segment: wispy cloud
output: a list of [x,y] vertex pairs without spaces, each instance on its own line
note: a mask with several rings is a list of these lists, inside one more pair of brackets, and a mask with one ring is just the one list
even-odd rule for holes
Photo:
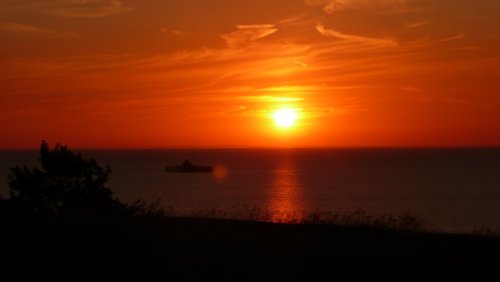
[[176,37],[181,37],[186,36],[187,33],[184,31],[176,29],[172,29],[164,27],[160,29],[160,31],[165,34],[167,34]]
[[321,6],[326,13],[331,14],[340,11],[353,8],[362,8],[370,6],[379,6],[395,4],[400,4],[398,5],[404,4],[408,0],[380,0],[376,1],[370,0],[305,0],[305,3],[310,6]]
[[226,116],[235,116],[244,115],[245,113],[246,107],[241,105],[239,106],[234,106],[227,108],[229,109],[224,109],[221,111],[217,113],[217,115]]
[[323,7],[323,10],[328,13],[331,14],[337,11],[346,9],[348,7],[353,5],[353,1],[349,0],[334,0],[336,1],[331,1]]
[[261,24],[259,25],[237,25],[238,30],[233,32],[221,35],[221,36],[226,42],[228,46],[232,48],[247,45],[252,42],[256,40],[261,39],[270,35],[278,31],[275,25],[269,24]]
[[61,4],[56,6],[52,8],[43,9],[45,13],[57,16],[64,17],[89,18],[94,18],[103,17],[116,14],[119,14],[132,11],[134,9],[131,7],[123,4],[123,1],[119,0],[68,0],[64,1],[57,1]]
[[363,43],[373,45],[389,47],[395,47],[400,46],[398,42],[394,40],[385,38],[377,38],[367,37],[355,35],[346,34],[330,29],[325,28],[321,23],[316,26],[317,31],[326,37],[335,38],[341,39],[349,41]]
[[294,61],[293,62],[293,63],[303,67],[307,67],[309,66],[305,63],[301,61],[296,60]]
[[405,87],[400,88],[404,91],[417,93],[425,91],[421,88],[412,86],[403,86]]
[[307,5],[315,7],[316,6],[321,6],[325,12],[330,13],[330,14],[336,11],[345,9],[353,4],[353,0],[304,0]]
[[5,33],[17,34],[27,36],[35,37],[54,38],[81,38],[80,34],[73,32],[69,32],[47,29],[38,27],[24,24],[20,23],[0,23],[0,32]]
[[0,12],[4,13],[9,12],[29,11],[61,17],[76,18],[96,18],[129,12],[133,10],[133,7],[124,4],[124,1],[120,0],[50,0],[46,1],[34,1],[30,3],[19,1],[0,4]]
[[418,28],[424,26],[425,26],[431,23],[433,21],[420,21],[416,22],[411,22],[406,24],[405,27],[410,28]]
[[235,98],[239,100],[251,101],[270,102],[293,102],[302,101],[303,99],[304,98],[296,97],[281,97],[262,95],[258,95],[254,96],[242,96]]
[[439,42],[448,42],[458,40],[466,37],[466,34],[462,32],[456,35],[444,38],[437,40]]

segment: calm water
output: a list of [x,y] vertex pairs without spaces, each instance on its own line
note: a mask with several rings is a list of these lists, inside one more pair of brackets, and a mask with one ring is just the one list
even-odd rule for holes
[[[330,211],[345,211],[361,209],[373,215],[387,213],[396,214],[409,212],[425,219],[435,228],[451,231],[464,231],[485,226],[500,230],[500,149],[275,149],[242,150],[182,150],[80,151],[85,158],[95,157],[100,164],[111,166],[113,173],[109,185],[121,200],[130,201],[141,198],[150,201],[161,198],[166,205],[174,207],[175,211],[187,212],[211,207],[231,208],[243,206],[269,209],[273,214],[319,210]],[[36,165],[37,151],[0,151],[0,194],[7,195],[7,173],[10,166],[22,164]],[[175,174],[163,172],[164,165],[180,164],[186,157],[195,164],[214,165],[215,174]]]

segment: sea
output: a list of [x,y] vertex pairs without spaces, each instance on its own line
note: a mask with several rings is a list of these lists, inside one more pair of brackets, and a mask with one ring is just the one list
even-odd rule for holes
[[[129,203],[139,199],[152,203],[161,198],[161,205],[180,215],[192,215],[200,211],[219,210],[258,209],[273,214],[302,214],[312,212],[327,212],[342,213],[360,211],[373,216],[410,214],[422,219],[429,229],[447,232],[470,232],[487,228],[496,231],[500,231],[500,148],[420,148],[368,149],[194,149],[148,150],[75,150],[85,158],[94,158],[102,166],[109,166],[112,172],[108,185],[120,200]],[[29,167],[39,166],[37,160],[38,152],[34,150],[0,150],[0,195],[8,196],[8,173],[11,166],[25,165]],[[181,164],[186,159],[195,165],[210,165],[214,167],[214,173],[165,173],[165,166]]]

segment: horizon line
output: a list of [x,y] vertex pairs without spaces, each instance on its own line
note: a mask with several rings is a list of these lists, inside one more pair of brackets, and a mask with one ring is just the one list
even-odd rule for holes
[[[408,146],[333,146],[289,147],[271,147],[261,146],[245,147],[241,146],[229,147],[71,147],[64,144],[60,144],[68,147],[71,150],[114,150],[118,151],[131,150],[141,150],[145,151],[150,150],[150,151],[159,150],[251,150],[255,149],[270,150],[281,150],[279,149],[288,150],[312,150],[316,149],[320,150],[325,149],[500,149],[500,145],[450,145],[444,146],[440,145]],[[40,147],[33,147],[29,148],[0,148],[0,151],[27,151],[38,150]]]

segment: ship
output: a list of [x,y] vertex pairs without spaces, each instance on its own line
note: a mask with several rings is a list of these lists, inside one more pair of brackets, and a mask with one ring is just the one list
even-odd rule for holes
[[191,164],[188,160],[185,160],[181,165],[171,166],[166,166],[165,169],[166,172],[183,173],[212,173],[213,171],[213,167],[209,166],[203,166],[195,165]]

